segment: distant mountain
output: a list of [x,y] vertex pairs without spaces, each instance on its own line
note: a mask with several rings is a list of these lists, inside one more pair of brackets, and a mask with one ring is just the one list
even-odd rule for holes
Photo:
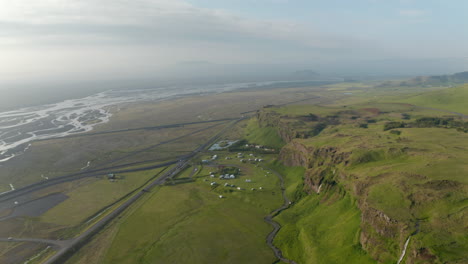
[[468,71],[463,72],[457,73],[452,75],[454,79],[464,82],[468,82]]
[[298,70],[300,71],[296,71],[291,74],[293,79],[300,80],[309,80],[314,79],[321,76],[320,75],[320,74],[311,70]]
[[468,71],[457,73],[451,75],[428,76],[421,76],[410,79],[399,83],[399,86],[413,86],[436,85],[445,85],[454,84],[467,83],[468,81]]

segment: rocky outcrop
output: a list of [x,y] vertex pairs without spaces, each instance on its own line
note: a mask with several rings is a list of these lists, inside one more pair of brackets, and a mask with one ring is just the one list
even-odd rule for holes
[[[310,194],[315,194],[321,192],[325,192],[340,185],[340,181],[347,179],[353,180],[353,177],[344,172],[343,168],[349,166],[351,158],[351,152],[341,152],[339,148],[330,146],[316,147],[312,147],[306,146],[297,140],[294,140],[282,148],[278,159],[288,166],[301,166],[305,168],[304,181],[305,190]],[[393,219],[383,212],[369,206],[365,200],[365,194],[369,184],[356,181],[349,185],[347,192],[352,192],[353,196],[358,198],[357,205],[361,212],[361,228],[360,241],[362,248],[368,252],[373,258],[380,262],[388,262],[396,259],[400,253],[400,250],[403,246],[410,233],[410,228],[405,224]]]
[[309,148],[297,142],[291,142],[282,148],[279,155],[279,159],[284,165],[289,166],[301,166],[307,168],[309,168],[310,155],[309,154],[312,150],[312,148]]
[[287,143],[291,141],[296,138],[303,138],[300,133],[293,129],[284,119],[282,119],[280,114],[274,112],[266,111],[260,111],[257,115],[258,122],[260,127],[273,127],[277,129],[278,134],[283,140],[283,141]]
[[278,127],[279,124],[281,119],[281,115],[275,112],[265,111],[259,111],[257,114],[258,123],[260,127]]
[[403,247],[406,240],[409,234],[407,225],[391,218],[383,212],[374,208],[368,206],[364,203],[359,206],[361,213],[361,227],[360,242],[364,250],[365,250],[375,259],[380,262],[388,262],[394,260],[398,255]]
[[333,147],[322,147],[318,148],[312,147],[307,147],[297,141],[293,141],[282,148],[278,159],[288,166],[301,166],[307,169],[304,176],[305,182],[304,182],[308,192],[314,192],[318,193],[321,185],[323,184],[328,185],[332,185],[336,184],[336,178],[344,178],[347,176],[337,170],[336,165],[340,164],[347,165],[349,162],[350,152],[339,152],[337,148]]

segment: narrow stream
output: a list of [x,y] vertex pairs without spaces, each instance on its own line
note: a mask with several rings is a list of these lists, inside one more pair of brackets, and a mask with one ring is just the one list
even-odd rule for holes
[[283,205],[270,213],[269,215],[264,218],[265,221],[273,226],[274,230],[269,234],[268,235],[266,239],[268,246],[273,250],[276,257],[280,260],[285,263],[294,264],[298,264],[294,261],[288,259],[283,256],[281,250],[275,246],[274,247],[273,241],[275,237],[279,231],[281,227],[281,225],[272,219],[275,215],[283,210],[287,209],[289,206],[290,202],[286,195],[284,185],[284,180],[282,176],[282,175],[277,172],[272,170],[272,172],[276,175],[277,175],[280,180],[280,185],[282,192],[282,194],[284,201]]

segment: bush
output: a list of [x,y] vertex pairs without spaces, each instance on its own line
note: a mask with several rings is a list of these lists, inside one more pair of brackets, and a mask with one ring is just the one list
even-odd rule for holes
[[402,113],[401,116],[402,114],[402,119],[408,120],[412,117],[410,115],[406,113]]
[[312,137],[317,135],[328,126],[327,125],[326,123],[320,123],[316,124],[313,128],[313,129],[308,132],[308,136]]
[[319,119],[320,118],[316,115],[311,113],[310,112],[308,116],[307,116],[309,121],[318,121]]
[[406,123],[402,122],[388,122],[384,125],[384,129],[383,130],[385,131],[396,128],[404,128],[406,125]]
[[368,128],[368,124],[363,123],[358,125],[360,126],[358,127],[363,128]]
[[401,133],[401,131],[397,130],[391,130],[390,132],[391,134],[400,135]]

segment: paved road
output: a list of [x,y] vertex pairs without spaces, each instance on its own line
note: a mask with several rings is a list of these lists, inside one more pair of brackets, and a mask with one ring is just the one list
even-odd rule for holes
[[178,161],[174,161],[177,165],[156,179],[113,211],[102,218],[95,224],[77,237],[66,241],[29,238],[16,238],[10,239],[4,238],[0,238],[0,241],[15,242],[30,242],[45,243],[56,247],[60,250],[45,262],[42,264],[56,264],[65,262],[74,252],[84,245],[91,237],[97,233],[107,224],[140,198],[144,195],[151,191],[154,186],[164,184],[167,179],[176,175],[182,171],[189,163],[190,159],[214,143],[225,132],[238,122],[247,118],[246,116],[231,123],[209,140],[194,150],[194,151]]
[[74,135],[70,135],[62,137],[53,138],[37,140],[38,141],[43,141],[57,139],[63,139],[79,137],[83,137],[99,135],[108,134],[119,133],[135,131],[144,130],[155,130],[180,127],[190,125],[208,123],[227,121],[232,121],[237,119],[235,118],[223,118],[225,119],[220,119],[204,121],[200,121],[183,123],[171,124],[167,125],[153,126],[136,128],[126,129],[114,130],[97,132],[87,133],[83,133]]
[[[0,195],[0,202],[10,201],[26,194],[51,186],[88,177],[93,177],[105,174],[110,172],[117,173],[126,173],[150,170],[167,166],[177,163],[177,160],[159,164],[147,166],[139,168],[118,170],[124,165],[118,165],[83,171],[62,176],[52,178],[48,180],[35,183]],[[212,125],[210,127],[197,130],[173,139],[168,140],[157,144],[131,153],[125,156],[109,162],[108,164],[117,162],[129,157],[161,145],[177,141],[186,137],[213,127]],[[191,157],[193,153],[179,157],[181,159]],[[133,165],[133,162],[125,165],[128,166]]]
[[269,215],[264,218],[265,221],[273,226],[273,231],[267,236],[266,241],[269,247],[273,250],[276,257],[280,260],[286,263],[295,264],[296,264],[296,262],[292,260],[288,259],[283,256],[282,251],[273,244],[273,241],[275,237],[279,231],[281,227],[281,225],[275,221],[274,222],[273,217],[277,215],[280,212],[288,208],[290,204],[290,200],[287,197],[285,192],[283,176],[277,172],[273,170],[270,170],[276,175],[277,175],[280,180],[280,185],[282,192],[282,194],[284,201],[283,205],[270,213]]
[[72,242],[72,240],[51,240],[47,239],[27,238],[15,238],[11,237],[13,238],[0,238],[0,242],[27,242],[40,243],[47,244],[53,246],[57,248],[62,248],[67,246],[71,244]]
[[148,193],[154,186],[158,185],[162,185],[168,178],[173,176],[179,173],[183,170],[188,163],[188,160],[179,161],[178,165],[166,172],[160,177],[159,177],[146,187],[140,191],[109,214],[105,216],[94,225],[88,229],[83,233],[77,237],[71,240],[66,244],[53,256],[42,264],[55,264],[62,263],[71,255],[66,255],[73,253],[72,251],[78,250],[82,246],[94,235],[112,220],[122,213],[126,209],[136,201],[144,195]]
[[[135,155],[146,152],[156,147],[170,143],[180,140],[187,137],[198,133],[204,131],[211,129],[221,124],[216,124],[211,126],[202,128],[183,135],[175,138],[152,145],[139,150],[134,151],[128,154],[110,161],[106,161],[105,164],[109,164],[109,165],[114,163],[119,162]],[[97,165],[98,168],[101,165]]]

